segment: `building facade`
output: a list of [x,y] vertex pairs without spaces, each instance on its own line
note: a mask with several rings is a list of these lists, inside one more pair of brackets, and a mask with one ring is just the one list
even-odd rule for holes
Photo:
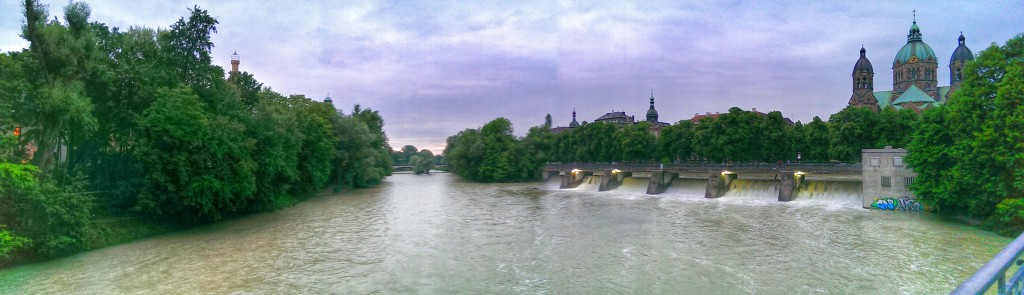
[[862,149],[862,181],[863,207],[887,210],[922,211],[923,207],[915,198],[910,188],[918,174],[907,167],[904,160],[907,153],[905,149],[888,146],[882,149]]
[[866,56],[866,49],[862,47],[860,51],[860,57],[855,64],[852,75],[853,93],[847,105],[868,108],[877,111],[890,107],[898,110],[908,108],[918,112],[945,104],[950,96],[959,86],[962,79],[963,65],[974,59],[974,55],[965,44],[965,38],[961,32],[958,41],[958,47],[954,50],[948,65],[950,73],[950,85],[940,87],[937,80],[938,58],[929,45],[923,41],[921,32],[915,20],[912,25],[907,36],[907,43],[897,52],[892,64],[893,85],[891,91],[875,91],[873,82],[874,74],[872,65]]

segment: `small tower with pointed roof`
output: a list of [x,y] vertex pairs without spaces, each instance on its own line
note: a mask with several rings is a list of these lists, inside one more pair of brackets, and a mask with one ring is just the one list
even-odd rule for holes
[[332,104],[333,102],[331,98],[328,93],[323,102],[328,104]]
[[655,108],[654,102],[653,89],[651,91],[650,101],[650,105],[649,109],[646,114],[646,118],[647,122],[656,123],[658,123],[658,113],[656,109]]
[[958,39],[958,46],[954,51],[950,59],[949,65],[950,73],[950,84],[951,88],[950,92],[952,92],[959,88],[960,85],[963,78],[963,72],[962,74],[963,66],[968,62],[974,60],[974,55],[970,49],[965,44],[965,38],[962,31]]
[[873,94],[873,68],[871,63],[866,56],[866,49],[862,46],[860,53],[860,57],[854,67],[852,75],[853,83],[853,93],[848,104],[859,107],[868,107],[875,111],[878,111],[878,103],[876,98]]
[[580,125],[577,120],[576,117],[576,113],[575,108],[572,113],[572,120],[569,125],[570,129],[571,128],[579,127]]
[[232,66],[231,73],[238,73],[238,70],[240,62],[239,56],[236,50],[231,56],[231,64]]

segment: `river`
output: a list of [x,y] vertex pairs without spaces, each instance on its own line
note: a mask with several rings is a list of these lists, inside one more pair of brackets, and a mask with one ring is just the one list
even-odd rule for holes
[[284,210],[245,217],[0,272],[0,294],[212,293],[301,294],[333,293],[356,294],[453,294],[564,293],[719,294],[753,293],[766,294],[835,293],[846,294],[947,293],[1012,240],[988,232],[940,220],[927,213],[910,213],[862,209],[859,201],[838,184],[831,195],[828,187],[785,204],[776,201],[755,183],[741,184],[720,199],[703,199],[700,182],[679,181],[664,195],[646,196],[637,180],[629,180],[616,191],[598,193],[591,184],[568,190],[557,190],[557,182],[516,184],[477,184],[446,173],[423,176],[396,174],[379,187],[312,199]]

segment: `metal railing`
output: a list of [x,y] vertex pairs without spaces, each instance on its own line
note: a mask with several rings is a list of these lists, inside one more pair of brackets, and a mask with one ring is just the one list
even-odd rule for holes
[[1008,245],[951,293],[952,294],[983,294],[991,288],[993,284],[997,284],[997,288],[998,294],[1021,294],[1024,289],[1024,268],[1018,268],[1007,282],[1006,273],[1014,264],[1020,266],[1024,261],[1020,257],[1024,250],[1024,233],[1023,233]]

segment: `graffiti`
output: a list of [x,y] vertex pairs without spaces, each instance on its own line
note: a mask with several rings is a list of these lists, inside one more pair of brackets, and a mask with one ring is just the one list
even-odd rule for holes
[[924,205],[917,201],[908,197],[904,197],[900,198],[876,198],[870,206],[873,208],[884,210],[918,211],[924,211]]

